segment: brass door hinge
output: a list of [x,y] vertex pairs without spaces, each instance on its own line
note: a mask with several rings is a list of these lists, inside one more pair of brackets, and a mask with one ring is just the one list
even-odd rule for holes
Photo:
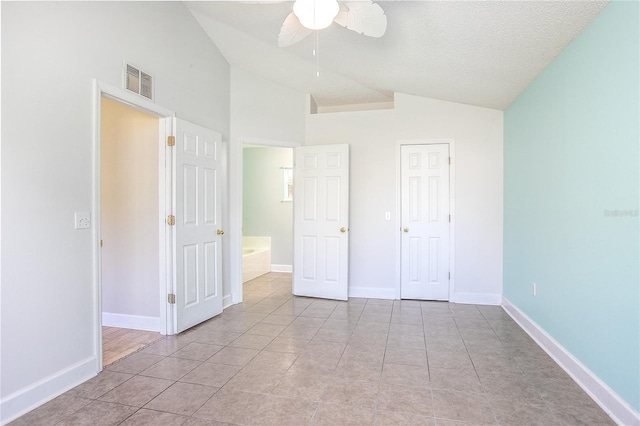
[[448,160],[449,166],[451,163],[451,157],[449,157]]
[[175,225],[175,216],[171,215],[170,214],[167,218],[167,224],[170,225]]
[[171,304],[175,304],[176,302],[176,298],[175,294],[168,294],[168,303]]
[[175,146],[175,136],[168,136],[167,139],[167,146],[171,147]]

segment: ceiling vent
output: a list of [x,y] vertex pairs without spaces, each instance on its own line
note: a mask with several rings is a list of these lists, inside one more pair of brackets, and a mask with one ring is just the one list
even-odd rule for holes
[[124,82],[125,88],[152,100],[153,98],[153,77],[150,75],[140,70],[131,64],[125,63],[124,66]]

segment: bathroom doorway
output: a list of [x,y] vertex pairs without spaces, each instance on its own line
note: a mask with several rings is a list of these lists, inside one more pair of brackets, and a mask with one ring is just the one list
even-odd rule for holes
[[243,283],[271,272],[291,274],[293,261],[293,201],[292,196],[293,174],[293,148],[287,147],[252,145],[243,145],[243,204],[242,227],[243,232],[242,279]]

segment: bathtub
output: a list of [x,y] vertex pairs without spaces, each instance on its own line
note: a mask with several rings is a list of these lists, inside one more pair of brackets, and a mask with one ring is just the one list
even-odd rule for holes
[[243,283],[270,272],[271,268],[271,237],[255,237],[248,236],[243,237],[242,256],[242,269]]

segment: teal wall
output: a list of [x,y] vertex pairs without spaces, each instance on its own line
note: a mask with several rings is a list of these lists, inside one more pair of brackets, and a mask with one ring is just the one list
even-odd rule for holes
[[[639,3],[614,1],[565,49],[505,111],[504,160],[504,297],[533,320],[634,408],[640,411],[640,343],[639,196],[640,132]],[[532,296],[532,281],[537,283],[537,296]],[[617,210],[620,216],[611,216],[609,212]]]

